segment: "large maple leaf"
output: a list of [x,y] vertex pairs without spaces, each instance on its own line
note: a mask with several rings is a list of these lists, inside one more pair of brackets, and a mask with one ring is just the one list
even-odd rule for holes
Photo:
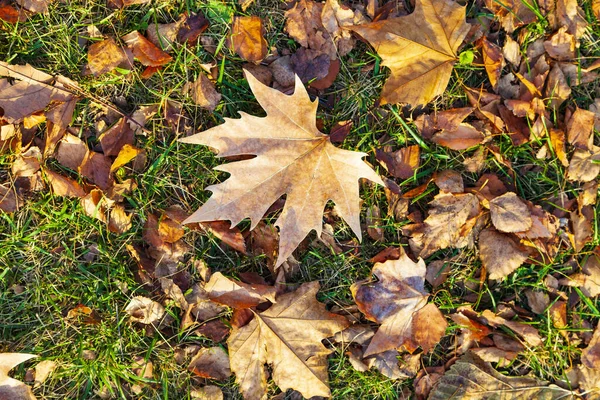
[[414,12],[409,15],[352,27],[350,28],[371,43],[383,60],[382,65],[390,68],[391,74],[384,86],[381,96],[381,103],[408,103],[414,106],[427,103],[436,96],[442,94],[448,83],[454,63],[457,59],[457,51],[468,32],[471,26],[465,22],[465,8],[451,0],[417,0]]
[[275,382],[283,391],[292,388],[298,391],[306,398],[317,396],[330,397],[327,368],[327,355],[331,353],[320,341],[348,327],[349,323],[345,317],[326,311],[324,305],[317,302],[315,296],[319,288],[318,281],[304,284],[294,292],[285,294],[278,298],[276,303],[263,313],[256,313],[249,324],[232,332],[228,341],[231,369],[236,375],[236,379],[246,400],[263,399],[267,389],[265,364],[269,363],[272,368],[272,375]]
[[328,136],[320,132],[316,126],[317,101],[311,101],[302,83],[297,76],[294,94],[289,96],[262,84],[251,74],[246,72],[246,78],[259,103],[266,112],[267,117],[256,117],[241,112],[242,119],[229,119],[223,124],[183,139],[183,142],[207,145],[217,150],[220,157],[255,155],[255,158],[221,165],[215,169],[231,173],[230,177],[222,183],[207,187],[214,194],[203,206],[183,222],[187,224],[217,220],[229,220],[233,226],[246,218],[250,218],[253,229],[274,202],[286,194],[286,200],[283,210],[276,223],[280,230],[280,245],[277,266],[281,265],[313,228],[320,236],[322,228],[322,216],[326,203],[330,200],[336,203],[339,213],[360,239],[361,235],[359,216],[359,178],[366,178],[383,185],[381,179],[362,159],[366,154],[337,148],[331,144]]

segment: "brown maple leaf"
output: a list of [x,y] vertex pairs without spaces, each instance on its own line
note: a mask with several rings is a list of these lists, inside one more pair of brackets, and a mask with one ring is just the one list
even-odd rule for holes
[[381,178],[363,161],[364,153],[339,149],[332,145],[328,137],[317,129],[315,116],[317,103],[311,101],[304,87],[297,77],[294,95],[288,96],[263,84],[250,74],[246,73],[247,80],[258,101],[267,113],[265,118],[252,116],[242,113],[242,119],[227,119],[224,124],[181,140],[186,143],[204,144],[218,150],[220,157],[244,155],[257,155],[253,158],[222,165],[216,169],[232,174],[225,182],[206,188],[214,193],[210,199],[183,223],[189,223],[220,220],[230,220],[233,227],[246,218],[250,218],[253,229],[275,201],[285,194],[287,196],[283,210],[275,224],[280,228],[281,237],[277,266],[283,263],[311,230],[316,230],[319,237],[322,231],[322,216],[326,203],[330,200],[336,203],[339,213],[360,239],[361,235],[359,216],[359,178],[366,178],[383,185]]
[[409,15],[375,22],[350,28],[371,43],[383,60],[382,65],[390,68],[391,74],[384,86],[381,96],[381,103],[408,103],[414,106],[427,103],[444,91],[448,83],[454,63],[457,59],[457,51],[471,26],[465,22],[465,8],[452,1],[446,0],[417,0],[414,12]]
[[384,263],[376,263],[371,273],[378,278],[377,282],[364,281],[355,283],[351,287],[351,291],[359,308],[368,319],[381,324],[365,352],[365,356],[381,353],[390,350],[404,348],[411,353],[421,346],[426,353],[432,349],[444,335],[447,323],[437,306],[426,303],[429,296],[424,287],[426,268],[424,261],[420,259],[416,264],[405,253],[397,260],[389,260]]
[[317,302],[315,296],[319,288],[318,282],[304,283],[296,292],[285,294],[277,298],[277,303],[262,313],[255,313],[253,319],[245,326],[234,329],[228,341],[231,369],[236,375],[236,380],[245,399],[256,400],[262,399],[267,389],[267,373],[265,364],[271,364],[273,379],[283,392],[292,387],[308,399],[314,396],[330,396],[327,368],[327,356],[330,352],[320,341],[348,327],[349,323],[344,317],[326,311],[324,305]]

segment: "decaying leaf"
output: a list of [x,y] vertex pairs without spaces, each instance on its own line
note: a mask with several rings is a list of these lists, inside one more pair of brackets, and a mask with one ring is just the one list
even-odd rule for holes
[[9,371],[18,365],[30,359],[37,357],[37,355],[20,353],[0,353],[0,399],[13,400],[35,400],[36,398],[33,394],[30,387],[22,382],[8,376]]
[[236,380],[245,399],[260,400],[265,395],[267,386],[267,373],[265,364],[271,364],[273,379],[283,392],[289,389],[295,389],[307,398],[315,396],[331,396],[328,384],[327,355],[331,352],[320,342],[350,325],[344,317],[326,311],[324,305],[316,301],[315,296],[319,288],[318,282],[304,283],[297,291],[279,296],[276,303],[264,312],[255,314],[253,319],[246,325],[240,328],[235,328],[227,341],[230,355],[231,369],[236,375]]
[[381,96],[381,103],[406,103],[416,106],[427,103],[444,91],[448,83],[453,65],[457,59],[457,51],[471,26],[465,22],[465,8],[450,0],[416,0],[414,13],[406,16],[379,21],[350,28],[371,43],[383,60],[382,65],[390,68],[391,74],[384,86]]
[[220,165],[218,169],[232,174],[224,183],[207,188],[214,193],[205,204],[184,222],[189,223],[219,220],[230,220],[233,226],[249,216],[253,229],[271,205],[283,195],[287,195],[283,211],[274,225],[280,227],[281,237],[277,266],[281,265],[313,228],[320,237],[322,226],[322,213],[328,200],[334,201],[340,214],[360,239],[358,179],[362,177],[383,185],[378,175],[361,159],[365,154],[338,149],[331,144],[328,136],[317,131],[315,115],[317,103],[311,102],[300,80],[296,78],[296,88],[294,94],[289,96],[263,85],[249,73],[245,75],[258,101],[268,114],[265,118],[256,117],[243,114],[241,119],[226,119],[225,124],[183,139],[183,142],[207,145],[218,150],[221,157],[256,154],[256,158]]
[[468,353],[456,362],[438,381],[434,387],[428,399],[433,400],[446,400],[450,398],[476,400],[493,399],[545,399],[549,400],[569,398],[570,391],[558,387],[528,376],[512,377],[504,375],[494,370],[491,365],[472,353]]
[[356,283],[351,286],[351,291],[358,306],[368,319],[381,324],[365,352],[365,356],[376,354],[395,349],[405,349],[412,353],[420,346],[427,353],[436,345],[444,334],[448,323],[435,305],[427,303],[428,294],[424,287],[426,268],[424,261],[420,259],[416,264],[406,254],[402,254],[398,260],[389,260],[383,263],[376,263],[371,273],[379,279],[376,283],[365,281]]

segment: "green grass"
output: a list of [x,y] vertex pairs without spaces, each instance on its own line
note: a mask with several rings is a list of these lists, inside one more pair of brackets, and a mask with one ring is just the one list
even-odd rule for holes
[[[125,246],[142,242],[142,229],[147,214],[177,204],[190,211],[199,207],[210,195],[202,189],[226,177],[211,169],[220,162],[207,148],[182,144],[159,114],[147,125],[152,134],[137,139],[148,154],[147,170],[137,175],[124,168],[122,177],[134,177],[139,188],[125,199],[126,210],[135,212],[132,230],[122,235],[110,234],[102,223],[84,215],[78,201],[63,199],[42,191],[29,197],[20,212],[0,215],[0,352],[28,352],[58,363],[58,369],[35,393],[41,399],[91,399],[108,390],[114,398],[127,398],[131,386],[140,381],[130,370],[135,355],[154,362],[154,379],[145,383],[140,399],[188,399],[190,388],[204,383],[174,361],[174,350],[192,344],[211,345],[210,341],[187,331],[178,333],[179,311],[175,306],[166,307],[175,320],[170,331],[149,334],[130,322],[124,310],[132,296],[150,294],[134,280],[135,263]],[[242,111],[254,114],[262,113],[242,76],[242,60],[224,46],[217,61],[222,67],[218,87],[224,98],[213,114],[199,108],[182,95],[182,84],[197,77],[201,70],[199,64],[215,61],[215,57],[199,46],[175,48],[174,61],[148,80],[140,80],[141,67],[126,75],[81,76],[87,48],[78,44],[92,24],[107,36],[117,37],[138,29],[143,32],[149,23],[174,22],[183,11],[203,11],[212,21],[207,35],[223,45],[232,11],[241,14],[235,0],[188,1],[159,1],[118,11],[106,9],[102,0],[54,2],[48,15],[36,15],[16,26],[0,22],[0,53],[5,61],[16,64],[28,63],[51,74],[62,74],[78,82],[89,96],[118,104],[122,111],[131,112],[141,105],[160,104],[167,99],[183,102],[191,130],[205,130]],[[338,80],[320,98],[319,115],[328,131],[337,121],[352,120],[355,125],[342,147],[369,153],[367,160],[384,175],[374,157],[374,149],[382,146],[384,138],[395,147],[417,144],[411,122],[420,112],[394,107],[374,108],[387,73],[386,69],[364,70],[379,58],[365,43],[361,43],[343,60]],[[426,261],[456,256],[446,282],[432,292],[432,299],[446,315],[467,303],[462,296],[475,294],[477,310],[496,309],[503,301],[527,308],[524,289],[544,289],[543,280],[547,274],[567,274],[572,252],[564,252],[542,265],[525,265],[503,281],[479,285],[479,260],[475,252],[446,249],[437,252]],[[311,245],[299,257],[301,269],[296,282],[321,281],[320,299],[330,305],[351,305],[350,284],[369,277],[372,266],[367,260],[385,247],[406,244],[398,230],[409,222],[388,216],[386,196],[381,188],[363,184],[363,215],[373,204],[381,207],[385,243],[364,239],[357,257],[346,254],[337,255],[325,248]],[[549,200],[563,190],[575,197],[577,186],[565,181],[565,168],[554,158],[539,160],[534,156],[545,139],[515,148],[506,136],[494,140],[517,174],[514,183],[519,195],[542,206],[549,206]],[[550,322],[549,314],[530,320],[545,340],[543,347],[528,350],[504,371],[513,374],[528,372],[547,380],[560,380],[580,351],[576,345],[565,340]],[[339,348],[329,360],[333,399],[396,399],[412,381],[391,381],[375,371],[356,373]],[[217,239],[189,231],[184,238],[194,249],[182,267],[197,277],[191,259],[204,259],[212,269],[235,275],[242,270],[267,274],[265,258],[245,256],[221,247]],[[451,169],[462,171],[466,184],[474,184],[479,175],[465,172],[461,162],[474,151],[455,152],[428,142],[422,148],[422,166],[414,177],[398,183],[404,191],[424,183],[436,170]],[[298,47],[284,32],[283,0],[259,0],[245,13],[265,18],[268,44],[280,50]],[[482,66],[457,65],[446,93],[425,108],[429,111],[467,105],[461,82],[474,87],[486,80]],[[580,51],[585,66],[600,55],[600,24],[594,19],[589,1],[583,4],[592,28],[583,39]],[[85,98],[77,106],[74,124],[83,131],[93,130],[96,119],[104,110],[93,101]],[[600,318],[600,301],[571,290],[573,298],[582,298],[569,312],[569,322],[575,315],[594,322]],[[457,327],[452,323],[443,342],[422,361],[425,366],[441,365],[449,359],[448,350]],[[68,311],[81,303],[97,311],[102,321],[97,326],[65,318]],[[597,83],[576,88],[567,105],[587,108],[597,94]],[[484,172],[492,172],[510,180],[507,168],[488,155]],[[6,182],[14,155],[0,154],[0,181]],[[423,213],[436,192],[432,183],[429,190],[413,202]],[[219,384],[228,399],[241,399],[233,379]],[[545,24],[536,24],[529,32],[528,43],[547,33]],[[353,238],[347,225],[336,225],[337,240]],[[99,253],[91,263],[84,258],[94,245]],[[15,377],[24,378],[26,366],[15,370]],[[575,333],[579,328],[570,324],[565,330]],[[279,392],[271,381],[270,396]],[[476,8],[469,8],[469,17],[476,17]],[[95,352],[95,359],[88,359],[86,350]],[[600,243],[597,236],[588,251]]]

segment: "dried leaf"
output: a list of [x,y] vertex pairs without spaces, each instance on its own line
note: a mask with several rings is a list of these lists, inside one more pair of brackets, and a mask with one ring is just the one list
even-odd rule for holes
[[488,228],[480,233],[479,238],[479,254],[483,264],[488,274],[488,278],[493,280],[502,278],[508,275],[518,268],[528,258],[528,254],[524,247],[519,244],[518,240],[510,235],[499,232],[492,228]]
[[18,22],[23,22],[27,20],[27,17],[25,13],[8,4],[4,2],[0,2],[0,19],[8,23],[14,24]]
[[413,145],[402,148],[395,152],[389,152],[382,149],[376,149],[376,156],[378,160],[391,175],[397,178],[403,179],[407,179],[413,176],[416,169],[418,169],[420,162],[420,147],[417,145]]
[[148,298],[141,296],[133,297],[125,310],[131,317],[131,321],[138,322],[145,324],[157,324],[165,314],[165,308],[160,304]]
[[407,103],[415,106],[427,103],[446,89],[451,73],[453,64],[457,61],[457,51],[471,26],[465,22],[465,8],[454,2],[446,0],[435,1],[431,0],[416,0],[414,12],[410,15],[371,23],[350,28],[371,43],[383,60],[382,65],[391,68],[391,75],[385,83],[381,96],[381,103]]
[[279,296],[276,303],[263,313],[255,313],[254,318],[245,326],[234,329],[228,341],[228,345],[231,356],[231,369],[236,375],[236,380],[245,399],[261,399],[266,393],[267,381],[266,362],[272,366],[272,378],[282,391],[293,388],[307,398],[315,396],[331,396],[328,384],[327,362],[326,357],[331,351],[325,348],[321,341],[346,328],[350,324],[344,317],[327,312],[323,304],[317,302],[315,296],[319,288],[318,282],[304,283],[297,291]]
[[532,225],[532,221],[531,214],[526,204],[513,192],[508,192],[493,199],[489,203],[490,212],[492,222],[498,231],[510,233],[528,231]]
[[135,158],[145,150],[143,150],[135,147],[129,144],[124,144],[110,168],[110,171],[113,172],[117,170],[125,165]]
[[38,355],[19,353],[0,353],[0,399],[13,400],[35,400],[36,398],[33,394],[29,386],[20,381],[8,376],[8,372],[20,364],[37,356]]
[[44,360],[37,364],[35,368],[35,380],[34,387],[38,387],[41,386],[57,367],[57,362],[49,360]]
[[211,276],[210,280],[206,283],[205,288],[211,300],[237,309],[255,307],[260,304],[269,301],[275,303],[276,288],[273,286],[269,286],[261,284],[248,284],[231,280],[219,272]]
[[133,53],[134,57],[138,59],[145,66],[157,67],[165,65],[172,61],[172,57],[157,47],[137,31],[134,31],[121,38],[128,46]]
[[254,154],[256,158],[221,165],[218,169],[232,174],[224,183],[207,188],[214,194],[203,206],[184,222],[189,223],[219,220],[230,220],[233,226],[249,216],[253,229],[271,205],[283,195],[288,194],[282,213],[274,224],[280,228],[281,238],[277,266],[281,265],[313,228],[320,237],[322,226],[322,213],[328,200],[335,201],[341,215],[360,239],[358,178],[363,177],[377,183],[384,184],[371,168],[361,160],[365,154],[338,149],[331,144],[328,137],[317,130],[315,115],[317,103],[311,102],[301,82],[297,78],[295,93],[289,96],[261,84],[252,75],[246,74],[248,81],[256,97],[268,114],[265,118],[252,117],[244,114],[240,120],[226,120],[225,124],[181,140],[187,143],[203,144],[218,150],[221,157]]
[[191,361],[187,369],[199,377],[221,381],[227,380],[231,375],[229,356],[221,347],[212,347],[210,348],[202,348]]
[[87,59],[88,61],[87,68],[93,76],[98,76],[111,71],[122,64],[127,62],[128,58],[122,48],[118,45],[115,42],[112,38],[111,38],[92,44],[88,49]]
[[463,194],[439,193],[430,204],[429,214],[422,224],[418,224],[406,226],[403,231],[405,235],[412,236],[409,242],[414,252],[422,257],[427,257],[437,250],[449,247],[460,248],[466,246],[467,242],[461,239],[467,236],[471,229],[464,230],[468,223],[480,214],[479,202],[476,196],[468,193]]
[[0,79],[0,106],[4,111],[3,118],[9,123],[15,124],[21,122],[26,117],[45,110],[51,102],[57,102],[62,103],[67,102],[74,97],[70,91],[64,88],[64,85],[58,81],[66,81],[66,78],[59,76],[56,79],[52,76],[35,69],[29,65],[13,65],[0,61],[0,76],[10,77],[16,79],[12,84],[6,79]]
[[233,20],[233,24],[230,39],[232,49],[243,59],[254,63],[258,63],[266,57],[268,50],[268,45],[264,37],[264,26],[261,18],[257,16],[240,17],[236,16]]
[[567,123],[567,139],[570,144],[579,149],[591,149],[593,145],[593,131],[595,119],[595,115],[593,112],[577,108]]
[[454,150],[465,150],[482,143],[485,137],[476,128],[469,124],[465,123],[461,123],[456,130],[443,130],[433,135],[431,140],[436,143]]
[[184,85],[183,90],[184,93],[191,93],[191,96],[195,104],[210,111],[213,111],[221,100],[221,94],[216,91],[214,83],[210,81],[208,77],[201,72],[198,78],[193,84],[189,82]]
[[504,57],[501,48],[495,44],[490,42],[484,37],[481,42],[482,46],[482,53],[484,65],[489,79],[492,86],[496,90],[498,83],[502,70],[504,66]]
[[365,281],[356,283],[351,286],[351,291],[360,310],[368,319],[381,324],[365,352],[365,356],[376,354],[389,350],[406,348],[411,353],[421,346],[424,352],[429,352],[439,341],[444,334],[447,324],[439,309],[433,304],[427,304],[427,299],[429,295],[425,290],[424,286],[426,267],[422,259],[415,263],[404,253],[398,260],[389,260],[384,263],[376,263],[371,273],[378,278],[377,282],[372,283]]
[[445,400],[451,398],[476,400],[493,399],[544,399],[548,400],[568,398],[570,392],[555,385],[549,385],[545,382],[526,376],[512,377],[506,376],[494,370],[489,363],[485,362],[472,353],[468,353],[456,362],[438,381],[434,387],[428,399],[433,400]]
[[591,150],[583,149],[576,149],[570,161],[567,173],[567,180],[572,181],[590,182],[596,178],[600,172],[600,147],[592,145]]
[[76,181],[70,178],[61,175],[48,169],[44,169],[44,173],[51,186],[52,190],[55,195],[60,196],[80,198],[86,196],[86,193],[80,184]]

